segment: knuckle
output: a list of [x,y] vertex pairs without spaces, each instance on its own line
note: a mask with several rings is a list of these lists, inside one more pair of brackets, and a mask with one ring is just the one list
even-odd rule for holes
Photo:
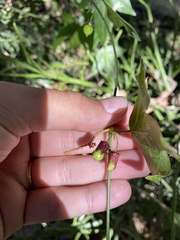
[[85,190],[85,200],[87,209],[87,213],[93,213],[94,209],[94,198],[92,190],[91,192],[91,187],[89,186],[87,186]]
[[63,157],[60,162],[58,168],[58,181],[60,185],[63,185],[72,184],[72,177],[71,170],[71,166],[69,162],[66,157]]

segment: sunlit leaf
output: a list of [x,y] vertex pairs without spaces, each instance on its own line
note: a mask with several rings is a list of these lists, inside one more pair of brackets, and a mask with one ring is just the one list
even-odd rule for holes
[[[108,35],[108,32],[103,20],[98,11],[95,8],[93,21],[94,23],[94,39],[95,43],[100,41],[102,45],[104,44]],[[106,20],[106,22],[109,28],[111,24],[108,18],[107,17],[107,13],[106,8],[102,1],[97,1],[96,6],[97,4],[98,10],[99,8],[102,14]]]
[[120,0],[122,1],[116,0],[111,0],[108,2],[110,2],[113,9],[115,11],[125,14],[130,14],[128,15],[136,16],[136,14],[133,8],[132,7],[130,0]]
[[115,12],[104,0],[104,3],[107,9],[107,14],[109,18],[113,24],[116,29],[124,27],[127,32],[128,33],[133,37],[138,40],[140,41],[140,38],[138,34],[134,28],[126,21]]
[[[102,74],[107,80],[110,75],[111,80],[115,80],[116,74],[116,73],[114,70],[116,66],[115,64],[114,57],[114,53],[112,45],[108,45],[104,47],[102,47],[96,51],[96,53],[95,57],[96,61],[93,62],[92,72],[94,75],[98,74],[98,72]],[[120,46],[116,46],[116,53],[118,57],[122,55],[123,54],[123,50]]]
[[161,178],[167,176],[170,172],[171,168],[170,161],[167,151],[174,157],[178,160],[180,159],[180,156],[176,154],[172,148],[167,144],[163,137],[159,126],[156,120],[152,117],[145,113],[149,105],[150,99],[149,95],[147,91],[147,82],[145,79],[145,71],[143,62],[141,62],[140,73],[137,77],[137,80],[139,84],[139,89],[138,94],[132,114],[131,114],[129,123],[132,136],[140,148],[146,159],[148,165],[151,172],[152,176],[148,176],[147,179],[155,182],[159,182]]

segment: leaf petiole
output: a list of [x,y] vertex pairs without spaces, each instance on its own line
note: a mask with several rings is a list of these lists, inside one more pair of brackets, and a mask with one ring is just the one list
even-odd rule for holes
[[131,133],[131,130],[118,130],[114,129],[114,133],[115,132],[119,134],[127,133]]

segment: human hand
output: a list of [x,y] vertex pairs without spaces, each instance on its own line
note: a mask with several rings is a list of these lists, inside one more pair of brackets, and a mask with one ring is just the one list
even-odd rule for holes
[[[93,160],[91,155],[83,155],[93,150],[86,147],[70,154],[65,156],[64,152],[82,145],[90,141],[93,133],[115,123],[122,128],[126,127],[132,107],[130,105],[127,112],[127,103],[125,99],[117,97],[101,101],[90,99],[78,93],[31,88],[16,84],[0,82],[0,94],[1,98],[0,105],[0,239],[5,239],[15,231],[24,225],[65,219],[80,215],[85,214],[103,211],[106,209],[106,170],[104,162],[98,162]],[[120,154],[118,163],[116,169],[112,172],[111,189],[111,209],[127,202],[131,195],[131,189],[129,184],[126,179],[140,177],[147,175],[149,171],[144,158],[132,139],[129,134],[118,136]],[[30,190],[28,187],[26,172],[29,161],[32,160],[32,177],[34,188]],[[104,133],[96,139],[97,142],[106,137]]]

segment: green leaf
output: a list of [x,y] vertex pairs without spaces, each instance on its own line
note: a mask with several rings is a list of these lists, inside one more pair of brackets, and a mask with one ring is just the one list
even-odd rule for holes
[[160,181],[162,177],[158,175],[150,175],[144,178],[146,178],[146,179],[153,182],[157,184],[159,184]]
[[109,18],[113,24],[116,29],[123,27],[124,27],[127,32],[128,33],[134,38],[138,40],[139,42],[140,40],[140,38],[138,34],[134,28],[126,21],[115,12],[104,0],[104,3],[107,9],[107,14]]
[[113,8],[113,10],[121,13],[130,15],[135,16],[136,16],[136,14],[133,8],[132,7],[130,0],[124,0],[118,1],[120,0],[110,0],[112,8]]
[[[94,19],[93,17],[94,25],[94,40],[95,42],[100,41],[103,46],[106,40],[108,35],[108,31],[106,27],[102,18],[97,10],[97,9],[95,9],[94,14]],[[96,3],[98,10],[99,8],[101,12],[101,13],[106,20],[106,22],[109,28],[110,28],[110,22],[108,18],[107,17],[107,11],[105,5],[104,6],[103,1],[99,1]]]
[[79,26],[79,25],[74,22],[72,23],[71,23],[66,26],[62,27],[58,35],[55,39],[53,43],[53,47],[55,48],[59,45],[65,40],[69,37],[72,36]]
[[[114,53],[112,45],[108,45],[104,47],[103,47],[96,51],[95,61],[93,63],[92,71],[93,75],[100,73],[104,78],[109,79],[111,85],[112,85],[112,81],[115,81],[116,73],[114,70],[116,67],[114,60]],[[116,46],[116,52],[118,57],[120,57],[123,53],[123,49],[118,46]]]
[[169,175],[171,169],[170,160],[168,156],[167,151],[172,155],[179,161],[180,156],[176,154],[172,148],[167,144],[163,137],[159,126],[156,120],[152,117],[145,113],[149,105],[150,99],[149,95],[147,91],[147,83],[145,79],[145,73],[144,64],[145,63],[141,62],[140,67],[140,74],[136,77],[139,84],[139,89],[138,94],[133,111],[130,117],[129,125],[132,136],[140,148],[142,152],[145,157],[150,170],[153,176],[149,176],[146,178],[157,183],[160,181],[161,177],[165,177],[165,176]]

